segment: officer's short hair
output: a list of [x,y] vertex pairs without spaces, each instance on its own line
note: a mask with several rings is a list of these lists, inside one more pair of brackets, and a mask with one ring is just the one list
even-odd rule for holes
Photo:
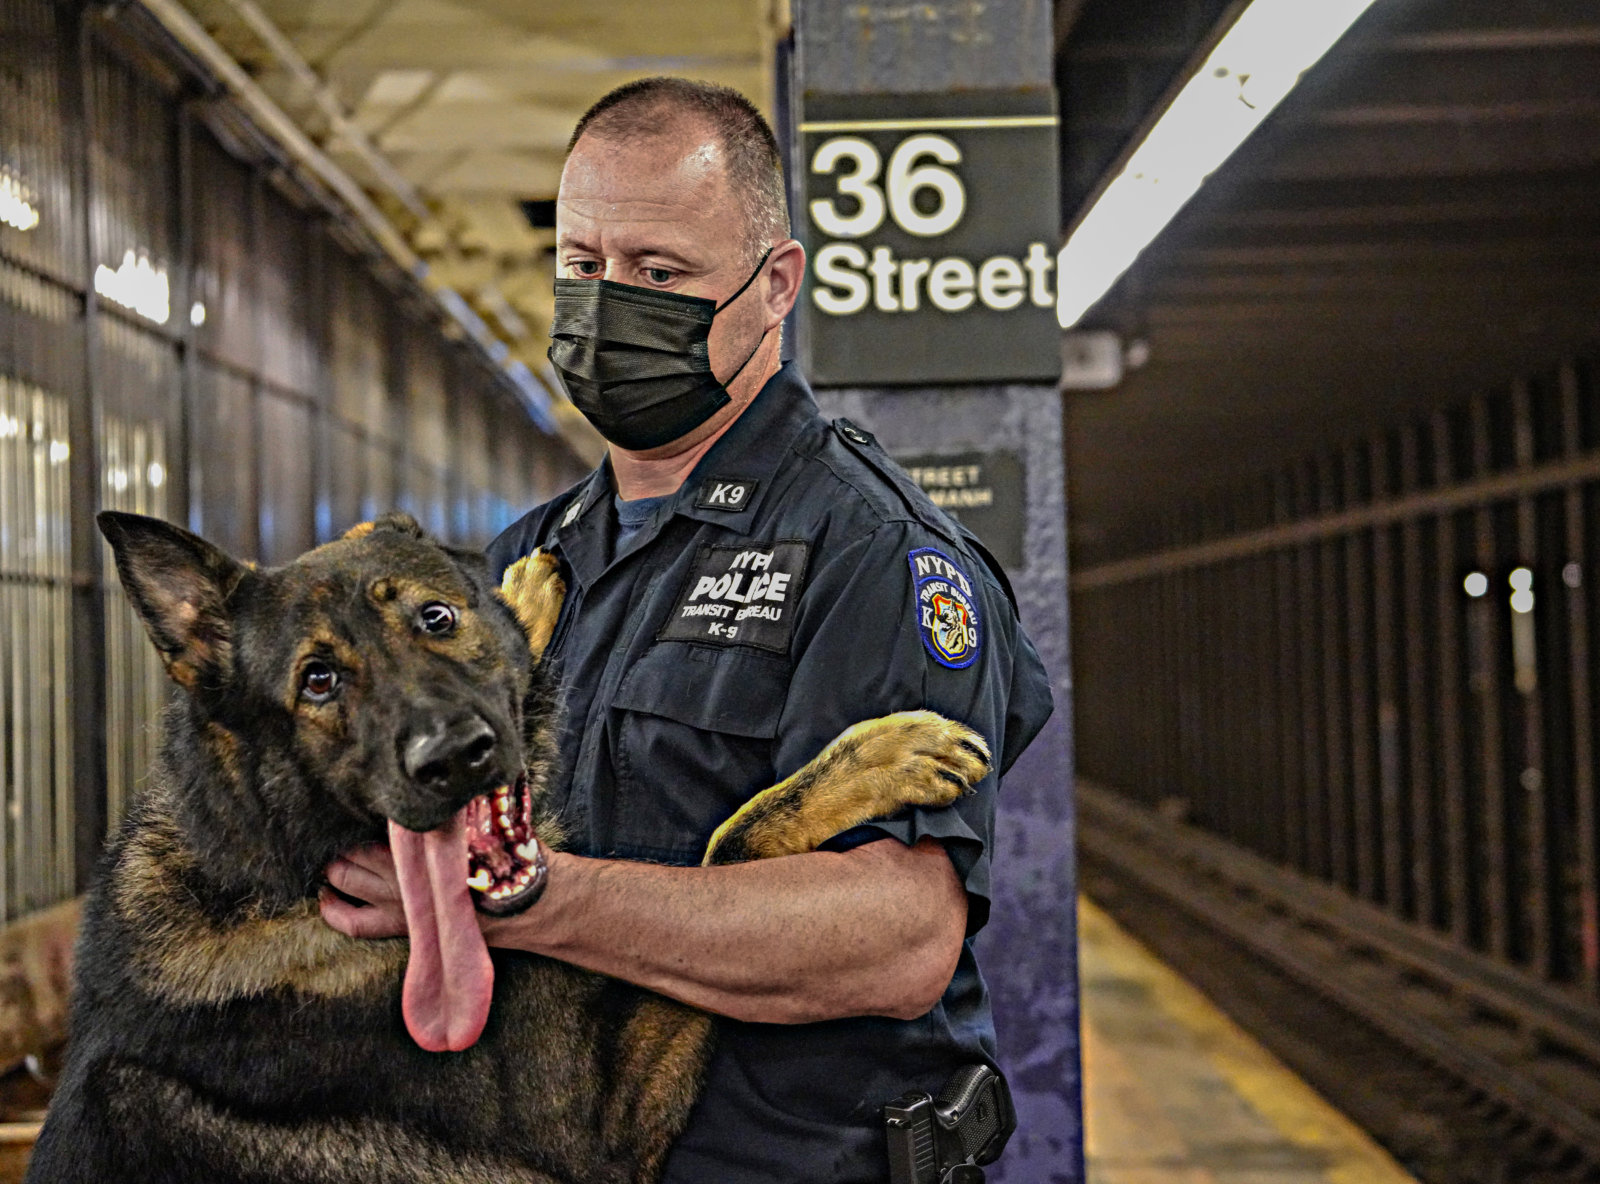
[[738,196],[750,234],[747,247],[752,265],[770,245],[789,236],[786,195],[781,159],[776,138],[764,117],[745,96],[728,86],[668,76],[657,76],[627,83],[608,92],[582,115],[567,145],[568,154],[586,132],[608,140],[625,140],[661,133],[666,115],[681,113],[700,118],[715,132],[723,148],[729,185]]

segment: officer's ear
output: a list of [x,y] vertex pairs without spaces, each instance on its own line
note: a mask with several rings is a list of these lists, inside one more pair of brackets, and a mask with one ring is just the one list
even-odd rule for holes
[[798,297],[805,273],[806,255],[803,246],[792,238],[775,246],[767,261],[765,281],[761,288],[767,315],[765,329],[769,331],[781,325],[788,315]]

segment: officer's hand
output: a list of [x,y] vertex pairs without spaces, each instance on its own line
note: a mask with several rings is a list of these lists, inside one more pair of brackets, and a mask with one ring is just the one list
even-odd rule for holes
[[324,877],[337,891],[364,903],[353,903],[324,886],[319,893],[319,907],[325,923],[348,936],[363,938],[386,938],[407,936],[408,930],[392,855],[386,844],[370,844],[347,852],[329,864]]

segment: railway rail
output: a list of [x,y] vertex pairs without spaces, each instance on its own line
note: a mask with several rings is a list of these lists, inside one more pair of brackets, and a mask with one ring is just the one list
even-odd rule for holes
[[1079,783],[1079,826],[1085,890],[1378,1138],[1427,1184],[1569,1184],[1600,1181],[1600,1011],[1575,996],[1401,921],[1330,886],[1303,877],[1091,783]]

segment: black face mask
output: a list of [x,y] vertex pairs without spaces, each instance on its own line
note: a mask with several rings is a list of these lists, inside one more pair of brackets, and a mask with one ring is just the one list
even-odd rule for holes
[[[703,424],[731,401],[725,386],[710,370],[708,339],[713,318],[741,295],[759,274],[771,252],[770,248],[741,288],[719,306],[709,299],[653,290],[606,280],[562,279],[555,280],[555,312],[548,355],[573,403],[607,440],[629,451],[643,451],[673,442]],[[728,381],[732,382],[760,346],[760,340]]]

